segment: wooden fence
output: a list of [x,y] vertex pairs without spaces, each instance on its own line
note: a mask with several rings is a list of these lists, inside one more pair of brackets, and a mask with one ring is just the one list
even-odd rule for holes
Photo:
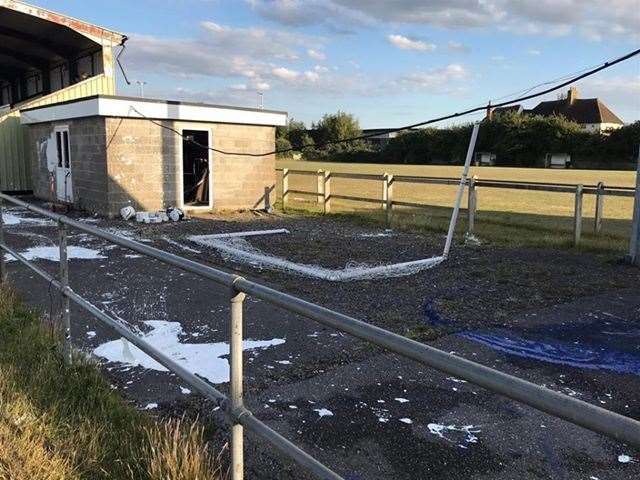
[[[290,194],[315,195],[323,213],[331,213],[332,199],[338,199],[379,204],[385,212],[387,224],[390,225],[394,206],[429,208],[428,204],[404,201],[394,197],[394,185],[400,183],[444,185],[459,185],[461,178],[417,176],[384,174],[368,174],[333,172],[321,170],[315,171],[284,169],[276,169],[282,173],[282,208],[288,208]],[[605,196],[634,197],[636,189],[632,187],[606,186],[601,182],[596,185],[578,185],[566,183],[524,182],[501,180],[482,180],[471,178],[467,181],[468,203],[467,214],[469,234],[474,232],[478,207],[477,196],[477,188],[486,188],[571,193],[575,195],[573,223],[573,237],[575,246],[580,243],[583,229],[583,195],[596,195],[595,207],[594,232],[598,235],[602,230],[602,222],[604,214],[604,200]],[[381,196],[377,198],[338,194],[331,194],[331,180],[336,178],[358,179],[381,182]],[[315,191],[298,190],[289,188],[289,180],[292,175],[317,176],[317,187]]]

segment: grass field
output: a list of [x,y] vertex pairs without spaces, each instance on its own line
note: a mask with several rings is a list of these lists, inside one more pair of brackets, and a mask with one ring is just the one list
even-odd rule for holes
[[[487,188],[478,188],[478,201],[477,231],[497,240],[538,244],[570,244],[573,226],[574,194]],[[471,173],[481,179],[544,182],[592,185],[602,182],[610,186],[635,186],[635,172],[625,171],[533,169],[494,167],[473,167]],[[396,208],[397,222],[414,224],[442,230],[455,199],[455,186],[397,183],[394,187],[394,200],[425,204],[431,207],[426,209]],[[586,248],[622,251],[626,248],[633,209],[633,198],[605,197],[603,231],[600,236],[591,235],[595,208],[595,195],[584,195],[583,216]],[[278,168],[315,171],[320,169],[333,172],[408,175],[442,177],[460,177],[462,166],[427,166],[331,163],[299,161],[277,161]],[[380,199],[382,192],[381,181],[333,178],[331,187],[334,194]],[[331,208],[336,212],[351,212],[370,213],[381,209],[380,204],[333,199]],[[288,186],[294,190],[316,191],[317,181],[314,176],[291,175]],[[315,210],[316,197],[310,195],[292,194],[289,199],[293,207]],[[278,177],[278,195],[280,199],[281,173]],[[462,208],[467,208],[465,195]]]
[[221,479],[218,460],[210,451],[201,427],[194,423],[176,421],[158,421],[128,405],[114,392],[93,363],[78,357],[71,367],[62,362],[58,337],[49,327],[43,326],[39,315],[25,307],[11,290],[0,287],[0,418],[0,480],[180,480]]

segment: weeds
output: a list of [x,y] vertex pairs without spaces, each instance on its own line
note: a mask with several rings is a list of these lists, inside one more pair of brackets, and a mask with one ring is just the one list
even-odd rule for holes
[[60,354],[59,338],[44,327],[38,315],[21,304],[12,290],[0,287],[0,480],[7,480],[117,480],[187,480],[222,479],[220,456],[215,456],[204,438],[202,426],[180,420],[157,421],[126,404],[112,389],[92,362],[77,356],[72,366],[65,365]]

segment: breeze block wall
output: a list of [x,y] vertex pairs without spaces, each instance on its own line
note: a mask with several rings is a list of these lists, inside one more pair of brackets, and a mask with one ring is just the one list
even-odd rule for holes
[[[275,200],[276,169],[275,160],[275,155],[271,155],[258,157],[220,154],[216,152],[214,156],[213,169],[213,204],[215,210],[232,210],[258,208],[263,208],[265,204],[265,187],[271,192],[271,206]],[[221,124],[214,124],[213,129],[213,143],[215,148],[223,151],[247,153],[263,153],[275,151],[275,127],[265,126]]]
[[[178,189],[180,162],[180,138],[173,133],[145,119],[117,118],[106,118],[106,143],[108,187],[108,210],[105,214],[116,217],[122,207],[131,205],[138,211],[154,211],[178,205]],[[164,126],[172,126],[172,122],[163,121]]]
[[[51,175],[47,166],[47,155],[55,155],[53,129],[58,125],[68,125],[69,129],[74,205],[78,208],[110,217],[116,217],[122,207],[130,205],[137,210],[154,211],[181,204],[182,137],[145,119],[92,117],[80,119],[29,125],[34,192],[40,198],[51,199]],[[213,211],[263,208],[265,204],[265,187],[271,191],[271,205],[275,198],[275,155],[259,157],[228,155],[212,152],[213,186],[212,191]],[[275,150],[275,127],[263,126],[162,121],[163,125],[179,131],[183,129],[206,130],[211,133],[213,147],[220,150],[247,153],[263,153]]]
[[52,195],[52,173],[47,165],[57,164],[57,155],[55,145],[54,128],[58,126],[68,126],[69,130],[70,162],[71,166],[74,204],[77,208],[98,213],[105,213],[108,209],[108,199],[107,168],[105,144],[106,140],[105,119],[98,117],[87,118],[38,124],[29,126],[29,143],[32,172],[32,180],[34,195],[45,200],[55,200],[55,187]]

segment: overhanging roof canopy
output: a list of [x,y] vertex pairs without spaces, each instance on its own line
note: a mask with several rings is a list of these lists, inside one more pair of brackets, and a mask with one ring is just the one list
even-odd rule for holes
[[0,79],[11,79],[24,72],[33,69],[40,69],[66,60],[88,50],[97,49],[102,45],[120,44],[127,38],[122,34],[63,15],[18,1],[0,0]]

